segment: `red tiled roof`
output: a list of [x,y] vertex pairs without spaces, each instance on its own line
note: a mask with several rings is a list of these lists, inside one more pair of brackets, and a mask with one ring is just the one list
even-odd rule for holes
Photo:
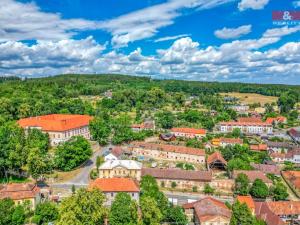
[[296,189],[300,189],[300,171],[282,171],[282,173],[283,177],[289,181]]
[[139,192],[139,188],[137,184],[132,179],[128,178],[99,178],[94,181],[90,183],[90,188],[97,188],[104,192]]
[[252,144],[254,145],[250,145],[250,150],[257,151],[266,151],[267,149],[267,145],[265,144],[254,144],[256,145]]
[[234,121],[230,121],[228,122],[220,122],[220,125],[227,126],[259,126],[272,127],[272,124],[271,124],[264,122],[240,122]]
[[2,186],[2,189],[0,185],[0,199],[9,198],[13,199],[14,200],[19,200],[23,199],[34,198],[40,191],[40,189],[34,184],[30,184],[28,183],[26,184],[13,183]]
[[289,130],[289,134],[294,137],[300,137],[300,131],[297,130],[293,128]]
[[172,132],[184,133],[195,134],[199,134],[204,135],[206,134],[206,130],[204,129],[188,128],[172,128],[171,131]]
[[273,152],[275,153],[271,153],[270,156],[272,158],[278,158],[285,159],[286,158],[286,154],[284,153],[279,153]]
[[149,168],[142,168],[142,176],[146,175],[150,175],[156,178],[161,179],[165,179],[184,180],[192,180],[197,181],[210,182],[212,179],[212,172],[210,171],[192,171],[177,169],[169,169]]
[[264,173],[260,171],[251,170],[247,171],[249,170],[234,170],[233,173],[233,177],[234,179],[237,178],[238,175],[242,173],[243,174],[247,175],[251,183],[252,183],[257,179],[261,179],[263,182],[268,183],[272,183],[272,181],[264,175]]
[[240,202],[241,203],[245,203],[251,211],[254,211],[255,209],[255,205],[252,197],[250,196],[237,196],[236,200]]
[[33,117],[21,119],[17,123],[23,128],[28,128],[35,127],[40,128],[44,131],[65,131],[74,129],[86,126],[88,126],[93,117],[86,115],[79,115],[59,114],[52,114],[48,115]]
[[279,116],[274,118],[268,117],[266,120],[266,122],[269,123],[273,123],[275,121],[283,123],[287,120],[287,118],[283,116]]
[[207,159],[207,164],[210,164],[218,160],[224,164],[227,165],[227,162],[223,157],[220,152],[214,152],[214,153],[208,156]]
[[194,155],[201,156],[205,156],[205,152],[203,149],[193,148],[182,146],[169,145],[163,144],[159,144],[143,142],[133,142],[131,143],[131,147],[139,148],[137,147],[148,149],[162,151],[179,153],[184,154]]
[[184,210],[185,209],[194,209],[195,213],[201,223],[208,221],[217,217],[220,217],[227,218],[229,221],[231,217],[231,210],[227,208],[225,204],[224,203],[220,201],[210,197],[207,197],[192,203],[188,203],[183,205]]
[[284,225],[287,224],[283,222],[280,217],[270,210],[266,202],[255,202],[255,213],[258,218],[261,219],[266,222],[267,225]]
[[239,138],[220,138],[220,142],[223,143],[238,144],[243,144],[243,140]]
[[253,117],[241,117],[236,121],[244,123],[255,123],[259,122],[258,123],[262,122],[261,118]]
[[115,146],[111,151],[111,152],[114,156],[118,157],[122,155],[123,151],[122,147],[118,146]]
[[265,203],[267,204],[267,205],[272,212],[273,212],[277,215],[299,215],[300,213],[300,201],[270,201]]
[[265,174],[271,174],[280,175],[280,170],[278,166],[276,165],[259,164],[251,163],[251,166],[257,170],[258,170],[264,173]]

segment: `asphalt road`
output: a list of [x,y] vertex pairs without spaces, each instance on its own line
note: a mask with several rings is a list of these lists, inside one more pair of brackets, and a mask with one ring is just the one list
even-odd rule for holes
[[90,171],[94,168],[96,167],[96,160],[98,156],[102,156],[105,152],[109,150],[109,148],[113,147],[114,146],[110,145],[104,147],[100,147],[98,144],[93,146],[94,150],[93,156],[85,163],[78,174],[73,178],[63,183],[52,184],[51,187],[64,188],[68,189],[70,188],[74,185],[76,187],[83,187],[88,185],[89,183],[89,179]]

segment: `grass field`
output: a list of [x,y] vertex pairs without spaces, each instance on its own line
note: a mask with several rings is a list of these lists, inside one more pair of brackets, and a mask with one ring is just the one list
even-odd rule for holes
[[227,96],[234,97],[238,98],[241,103],[246,104],[261,103],[259,104],[263,105],[267,103],[272,103],[277,101],[278,99],[278,97],[270,96],[266,96],[258,94],[252,93],[245,93],[231,92],[229,93],[221,93],[222,96]]

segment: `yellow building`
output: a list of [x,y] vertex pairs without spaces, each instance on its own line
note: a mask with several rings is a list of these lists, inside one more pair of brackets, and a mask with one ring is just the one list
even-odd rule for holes
[[108,160],[99,167],[99,178],[116,178],[120,177],[127,178],[131,178],[139,181],[141,178],[141,172],[142,164],[139,162],[132,160]]
[[11,183],[13,184],[9,184],[1,186],[0,187],[0,199],[8,198],[12,199],[15,203],[16,204],[22,204],[26,202],[29,202],[32,209],[35,209],[36,205],[40,202],[41,196],[40,190],[37,186],[36,184],[29,183],[21,184],[15,183]]

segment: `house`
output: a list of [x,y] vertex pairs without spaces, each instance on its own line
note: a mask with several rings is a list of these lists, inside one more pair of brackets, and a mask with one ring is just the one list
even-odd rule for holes
[[131,178],[139,181],[141,178],[141,174],[142,164],[139,162],[132,160],[120,160],[116,159],[118,160],[110,160],[103,163],[99,168],[99,178],[103,178],[124,177],[129,177]]
[[113,97],[113,93],[112,90],[106,90],[108,91],[104,92],[104,96],[109,99],[111,99]]
[[205,197],[205,198],[199,200],[195,202],[184,204],[183,207],[186,215],[187,215],[189,222],[193,222],[194,224],[205,225],[229,225],[230,223],[231,215],[232,213],[230,209],[222,202],[213,198],[209,197]]
[[249,179],[250,183],[253,183],[256,179],[260,179],[269,187],[271,186],[273,182],[268,178],[266,176],[263,172],[256,170],[234,170],[232,174],[233,179],[235,179],[237,178],[239,174],[246,174]]
[[145,130],[155,130],[155,121],[153,120],[146,120],[146,121],[140,124],[135,124],[131,125],[132,130],[136,132],[142,131]]
[[243,204],[245,203],[249,209],[253,216],[254,214],[255,216],[255,204],[253,199],[250,195],[246,196],[242,196],[238,195],[236,199],[236,201],[241,202],[239,203]]
[[275,124],[276,125],[280,123],[285,123],[287,122],[287,118],[283,116],[278,116],[274,118],[268,117],[266,120],[267,123]]
[[282,152],[286,153],[290,150],[296,147],[297,147],[297,145],[293,143],[285,142],[274,142],[268,141],[267,143],[266,141],[268,152],[271,153],[284,153]]
[[240,105],[232,105],[228,106],[228,108],[233,110],[241,114],[247,113],[249,109],[249,106],[247,105],[242,104]]
[[220,152],[214,152],[214,153],[208,156],[206,162],[207,160],[207,165],[208,169],[212,169],[216,168],[217,169],[221,169],[225,170],[227,166],[227,162],[223,157]]
[[116,146],[112,148],[111,153],[112,154],[119,159],[120,158],[121,158],[123,154],[126,154],[126,151],[121,148],[123,147],[117,146]]
[[300,164],[300,148],[295,148],[285,153],[271,153],[270,156],[273,160],[274,161],[278,163],[283,163],[281,162],[288,161],[294,163]]
[[204,186],[212,181],[212,173],[209,171],[199,171],[183,170],[175,168],[176,169],[169,169],[149,168],[143,168],[142,171],[142,176],[149,175],[155,178],[160,186],[164,187],[171,188],[173,181],[176,185],[176,188],[181,189],[187,189],[191,190],[195,186],[199,190],[203,190]]
[[265,144],[253,144],[251,145],[250,146],[250,150],[255,151],[261,152],[262,151],[267,151],[267,145]]
[[268,134],[268,135],[273,133],[273,128],[272,124],[266,123],[267,122],[254,121],[254,118],[252,118],[252,121],[247,122],[235,121],[223,122],[219,123],[220,130],[222,133],[226,133],[231,132],[235,129],[237,128],[240,129],[241,132],[250,135],[250,134],[254,135],[253,134],[259,135]]
[[293,128],[289,130],[288,133],[293,140],[297,142],[299,142],[300,140],[300,131],[297,129]]
[[266,203],[267,202],[255,202],[255,214],[257,218],[263,220],[268,225],[287,225],[282,219],[271,210],[270,209]]
[[286,181],[288,181],[294,189],[299,190],[300,190],[300,171],[282,171],[282,175]]
[[241,117],[237,119],[237,122],[246,123],[258,123],[262,122],[262,119],[259,117]]
[[256,170],[258,170],[262,172],[266,175],[269,174],[273,174],[277,176],[280,176],[280,169],[277,165],[273,165],[259,164],[251,163],[250,165]]
[[18,120],[18,124],[26,131],[30,129],[38,129],[45,133],[48,133],[51,145],[56,145],[60,143],[68,140],[74,136],[82,136],[90,140],[89,124],[93,117],[86,115],[81,115],[59,114],[51,114],[48,115],[33,117],[26,118]]
[[220,138],[214,138],[211,140],[211,144],[215,146],[220,146]]
[[172,188],[172,183],[175,184],[177,189],[188,190],[192,191],[195,186],[198,191],[202,191],[207,183],[212,187],[217,189],[228,190],[226,191],[232,190],[234,183],[232,180],[216,179],[212,179],[212,171],[196,171],[176,169],[170,169],[148,168],[142,168],[142,176],[149,175],[153,176],[157,181],[159,185],[163,187]]
[[225,147],[229,145],[230,146],[236,145],[237,144],[241,145],[243,144],[243,140],[239,138],[220,138],[220,146]]
[[171,133],[175,135],[175,137],[193,138],[201,138],[205,136],[206,134],[206,130],[204,129],[188,128],[172,128],[171,131]]
[[276,223],[272,222],[267,222],[268,225],[284,224],[299,224],[300,220],[300,201],[269,201],[265,202],[260,202],[255,204],[256,210],[256,216],[257,214],[259,218],[264,217],[264,215],[269,214],[274,216],[275,215],[281,219],[279,220],[277,219]]
[[129,194],[133,200],[138,201],[139,199],[140,189],[136,182],[132,179],[128,178],[97,178],[96,180],[91,182],[89,186],[91,188],[96,188],[102,191],[106,197],[106,205],[110,206],[114,200],[117,194],[123,192]]
[[15,203],[16,204],[22,204],[26,202],[30,203],[30,205],[31,209],[35,209],[36,205],[41,202],[41,193],[40,189],[36,184],[28,183],[10,183],[12,184],[0,185],[0,199],[8,198],[12,199]]
[[171,145],[142,142],[133,142],[129,145],[128,149],[132,152],[132,154],[138,157],[141,156],[149,158],[151,158],[159,160],[176,161],[176,162],[181,161],[191,163],[197,163],[204,164],[205,162],[205,151],[201,149],[182,146]]

